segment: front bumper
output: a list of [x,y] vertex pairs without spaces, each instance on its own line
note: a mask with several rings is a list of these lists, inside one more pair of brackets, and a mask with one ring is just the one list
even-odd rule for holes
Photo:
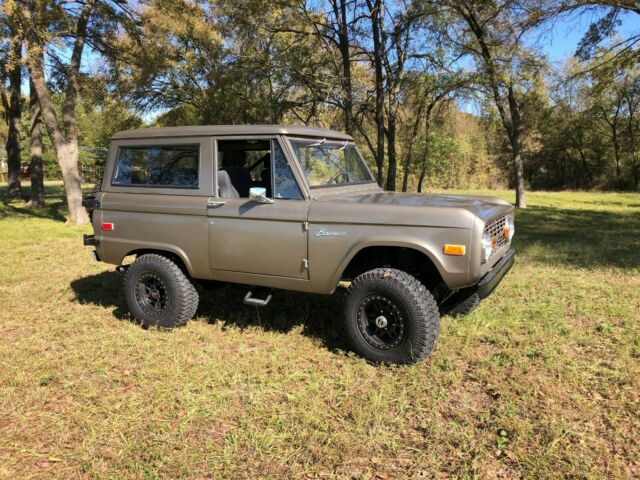
[[514,247],[511,247],[498,263],[477,283],[477,293],[482,300],[490,295],[513,265],[515,262],[515,257],[516,251]]

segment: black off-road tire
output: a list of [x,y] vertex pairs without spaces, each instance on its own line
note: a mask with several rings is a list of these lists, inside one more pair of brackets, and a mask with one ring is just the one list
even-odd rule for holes
[[[377,268],[362,274],[353,280],[346,296],[345,307],[346,334],[353,350],[365,358],[376,363],[408,364],[417,362],[427,357],[435,346],[439,332],[440,318],[437,303],[429,291],[414,277],[402,271],[390,268]],[[395,325],[402,324],[401,334],[388,342],[378,341],[380,337],[367,332],[385,330],[377,328],[378,320],[372,321],[371,311],[366,309],[386,306],[390,311],[389,315]]]
[[[193,283],[186,272],[181,269],[178,264],[171,259],[158,254],[146,254],[137,258],[135,262],[128,268],[124,283],[124,287],[127,305],[135,320],[146,328],[154,326],[159,328],[168,329],[182,326],[195,315],[198,305],[199,297]],[[152,296],[146,286],[149,282],[155,290],[166,293],[166,303],[163,308],[152,308],[144,298]]]

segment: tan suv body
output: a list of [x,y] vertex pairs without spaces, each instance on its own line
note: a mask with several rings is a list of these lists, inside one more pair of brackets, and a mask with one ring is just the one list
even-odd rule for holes
[[[177,265],[192,282],[212,280],[258,287],[330,294],[343,279],[349,281],[371,270],[384,268],[406,273],[419,280],[441,310],[451,311],[466,301],[469,306],[490,293],[513,263],[513,207],[505,201],[489,197],[384,192],[376,183],[349,135],[335,131],[304,126],[209,126],[144,129],[120,132],[112,138],[102,184],[84,203],[91,210],[94,235],[86,238],[85,245],[95,245],[97,259],[120,266],[128,255],[162,255]],[[132,284],[132,302],[143,302],[145,293],[152,290]],[[158,274],[159,293],[168,289]],[[358,349],[371,360],[382,360]],[[154,317],[163,317],[163,310],[158,308]]]

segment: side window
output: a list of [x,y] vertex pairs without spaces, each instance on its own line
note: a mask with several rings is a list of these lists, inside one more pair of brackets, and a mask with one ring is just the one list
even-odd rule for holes
[[273,162],[275,175],[274,176],[275,198],[288,199],[302,199],[303,197],[294,176],[288,163],[285,155],[278,142],[274,140],[272,143],[272,148],[274,160]]
[[195,145],[167,145],[119,147],[117,155],[116,164],[112,181],[112,185],[125,186],[143,186],[177,188],[198,188],[199,145]]
[[287,161],[286,157],[277,140],[261,139],[254,140],[221,140],[217,141],[218,161],[218,185],[219,195],[224,198],[248,198],[251,187],[260,187],[265,188],[267,197],[282,199],[302,199],[303,197]]
[[268,196],[271,189],[266,187],[270,184],[270,142],[267,138],[259,140],[221,140],[217,142],[218,156],[218,170],[224,174],[218,174],[218,184],[220,196],[234,198],[248,198],[251,186],[265,186]]

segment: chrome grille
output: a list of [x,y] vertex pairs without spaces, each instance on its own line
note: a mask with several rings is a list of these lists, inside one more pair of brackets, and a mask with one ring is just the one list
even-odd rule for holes
[[485,227],[485,232],[489,234],[494,240],[494,252],[495,252],[508,243],[508,238],[504,238],[503,232],[506,222],[506,216],[504,215],[497,218],[488,223]]

